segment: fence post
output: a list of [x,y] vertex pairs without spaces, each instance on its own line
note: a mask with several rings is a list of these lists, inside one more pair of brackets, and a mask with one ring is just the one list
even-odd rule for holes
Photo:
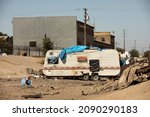
[[40,46],[39,48],[39,58],[40,56]]
[[30,45],[29,47],[29,57],[30,55]]
[[18,56],[20,53],[20,47],[18,45]]

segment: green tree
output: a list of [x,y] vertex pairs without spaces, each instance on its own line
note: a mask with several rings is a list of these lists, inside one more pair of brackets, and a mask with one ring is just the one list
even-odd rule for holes
[[52,50],[54,48],[53,43],[50,39],[51,38],[49,38],[45,36],[45,38],[43,40],[43,54],[45,55],[48,50]]
[[3,34],[4,33],[0,32],[0,36],[3,36]]
[[[13,52],[13,37],[12,36],[10,37],[5,33],[0,32],[0,36],[2,36],[0,40],[0,48],[3,53],[12,54]],[[7,36],[7,39],[5,39],[5,36]]]
[[133,57],[139,57],[139,51],[135,49],[130,50],[129,52],[132,58]]
[[11,54],[9,53],[11,53],[11,50],[7,47],[9,47],[9,43],[5,41],[3,44],[2,49],[3,53]]
[[0,32],[0,36],[9,36],[5,33],[4,33]]
[[123,53],[124,53],[125,50],[124,49],[117,47],[119,48],[116,48],[117,51]]
[[150,52],[150,50],[148,50],[144,52],[144,57],[148,57],[148,55]]

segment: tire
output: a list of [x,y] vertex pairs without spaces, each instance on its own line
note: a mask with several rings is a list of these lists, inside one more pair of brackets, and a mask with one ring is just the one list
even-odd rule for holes
[[99,75],[97,74],[92,74],[91,79],[91,80],[96,81],[100,80],[99,79]]
[[84,74],[82,78],[84,81],[90,80],[89,79],[89,74]]

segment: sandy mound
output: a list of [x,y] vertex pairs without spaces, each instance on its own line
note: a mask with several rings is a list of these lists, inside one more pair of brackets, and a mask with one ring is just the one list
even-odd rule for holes
[[26,75],[26,68],[32,68],[36,70],[41,69],[42,69],[43,65],[41,62],[42,62],[42,58],[29,57],[19,56],[7,55],[9,56],[0,56],[0,75],[3,76],[9,77],[10,76],[19,76]]

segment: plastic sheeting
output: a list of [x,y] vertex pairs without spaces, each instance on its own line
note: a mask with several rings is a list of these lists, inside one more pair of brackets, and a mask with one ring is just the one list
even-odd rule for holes
[[20,82],[21,87],[26,86],[24,85],[30,86],[32,82],[31,80],[26,78],[27,77],[23,77]]
[[102,51],[103,49],[96,47],[94,47],[90,46],[92,47],[87,46],[79,45],[77,46],[72,46],[68,48],[63,48],[60,53],[59,56],[62,62],[65,63],[66,62],[67,54],[69,54],[77,52],[82,52],[86,49],[93,49],[97,50]]
[[60,53],[59,56],[63,63],[65,63],[66,62],[67,54],[78,52],[83,52],[84,50],[90,48],[87,46],[74,46],[67,48],[63,48]]

